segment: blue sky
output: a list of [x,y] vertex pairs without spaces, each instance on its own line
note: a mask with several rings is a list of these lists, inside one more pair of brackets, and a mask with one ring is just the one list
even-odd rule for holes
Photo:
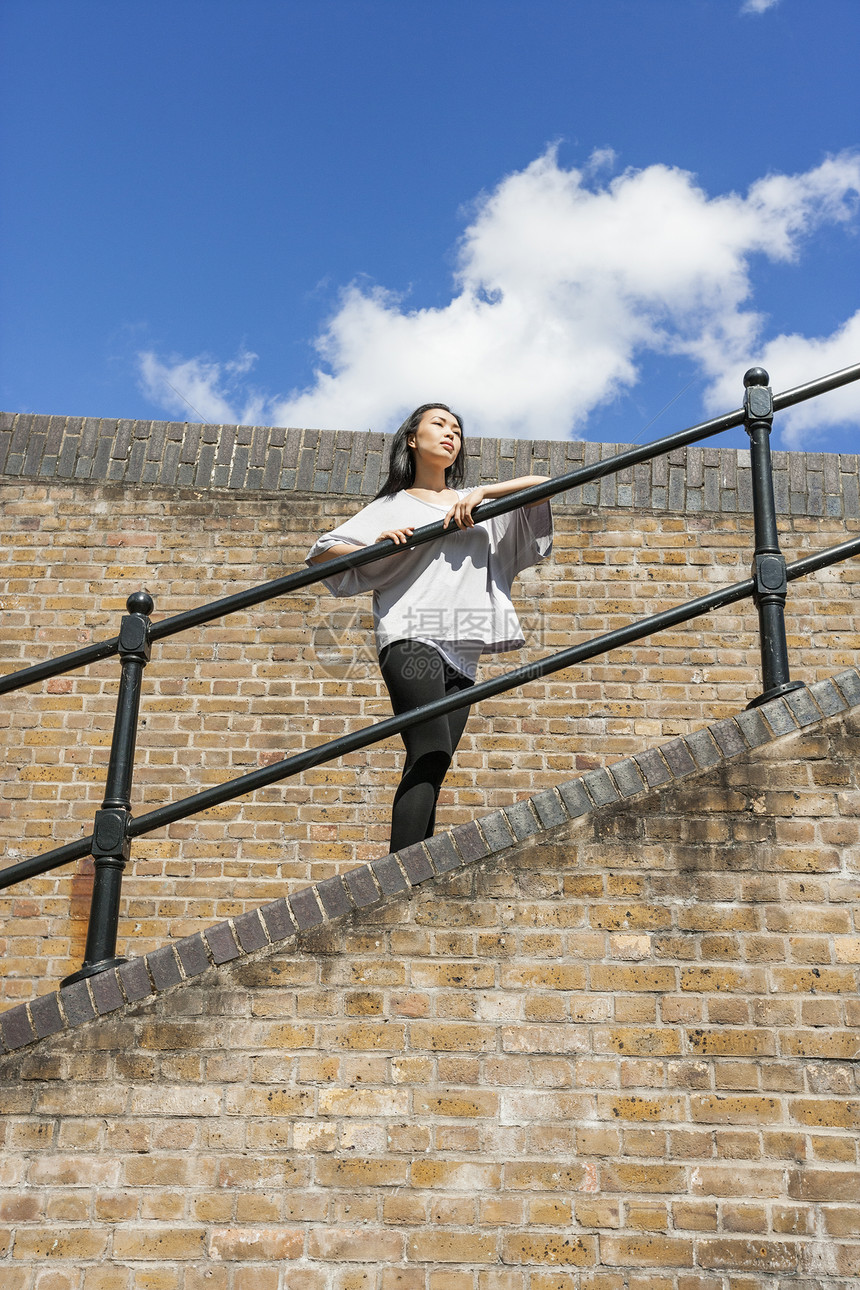
[[[644,442],[739,404],[745,367],[764,361],[778,390],[860,360],[860,123],[859,0],[396,0],[4,0],[0,7],[4,91],[1,130],[0,403],[3,409],[100,416],[392,429],[413,405],[438,397],[460,409],[473,433]],[[860,446],[860,386],[779,418],[773,445],[845,452]],[[741,431],[713,442],[743,447]]]

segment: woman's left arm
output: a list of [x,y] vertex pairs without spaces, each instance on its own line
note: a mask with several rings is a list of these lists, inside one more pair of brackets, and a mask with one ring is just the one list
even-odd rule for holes
[[[493,484],[479,486],[453,505],[445,517],[444,524],[446,528],[452,518],[459,528],[473,527],[475,522],[472,516],[472,510],[485,500],[501,498],[534,485],[547,481],[551,477],[539,475],[530,475],[507,481],[499,481]],[[542,504],[541,502],[531,502],[526,505],[525,509]]]

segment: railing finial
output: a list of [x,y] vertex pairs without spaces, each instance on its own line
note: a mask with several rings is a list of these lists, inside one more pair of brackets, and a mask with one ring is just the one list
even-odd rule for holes
[[154,600],[146,588],[132,593],[127,597],[126,606],[128,613],[149,616],[152,612],[154,608]]

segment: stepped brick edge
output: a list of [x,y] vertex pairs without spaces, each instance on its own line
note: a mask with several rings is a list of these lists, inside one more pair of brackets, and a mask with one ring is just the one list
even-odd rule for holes
[[860,704],[860,673],[848,668],[837,675],[738,714],[538,794],[415,845],[313,885],[189,937],[169,943],[148,954],[11,1009],[0,1015],[0,1056],[154,997],[222,964],[301,940],[304,933],[411,892],[411,888],[508,850],[602,808],[699,773]]

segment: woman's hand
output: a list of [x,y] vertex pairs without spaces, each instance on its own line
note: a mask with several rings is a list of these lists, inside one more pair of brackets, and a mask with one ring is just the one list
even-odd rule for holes
[[472,511],[486,498],[487,490],[483,485],[471,491],[466,497],[458,500],[447,513],[442,526],[447,528],[449,522],[452,518],[459,529],[474,527],[475,522],[472,516]]
[[410,526],[400,529],[389,530],[382,532],[375,541],[380,542],[386,539],[391,539],[397,544],[402,544],[406,542],[409,537],[411,537],[414,531],[414,526]]

